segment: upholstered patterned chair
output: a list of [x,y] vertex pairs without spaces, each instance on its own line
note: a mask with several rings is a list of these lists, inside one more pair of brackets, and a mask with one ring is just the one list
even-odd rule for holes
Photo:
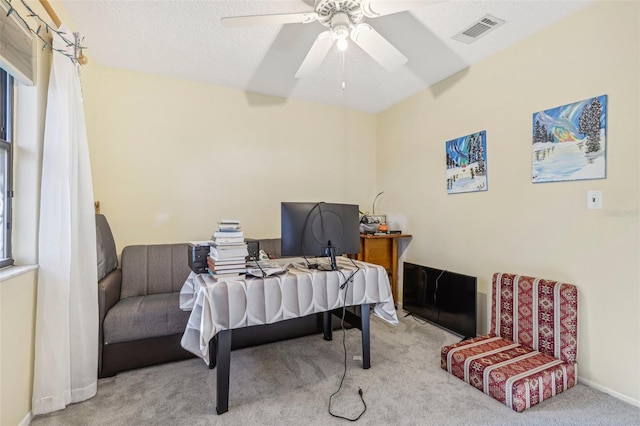
[[577,289],[574,285],[530,277],[497,272],[493,277],[492,317],[490,334],[443,347],[441,353],[441,364],[442,368],[518,412],[522,411],[574,386],[577,380]]

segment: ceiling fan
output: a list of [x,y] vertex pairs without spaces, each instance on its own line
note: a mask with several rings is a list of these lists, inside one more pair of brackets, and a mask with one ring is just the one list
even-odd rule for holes
[[369,25],[362,22],[364,18],[373,18],[405,11],[415,7],[424,1],[408,0],[315,0],[314,12],[225,17],[220,22],[227,27],[233,27],[259,25],[301,23],[305,24],[317,21],[329,29],[319,34],[296,73],[294,77],[299,78],[312,74],[325,58],[334,43],[339,50],[344,51],[348,46],[348,37],[364,51],[388,71],[394,71],[406,63],[407,59],[401,52]]

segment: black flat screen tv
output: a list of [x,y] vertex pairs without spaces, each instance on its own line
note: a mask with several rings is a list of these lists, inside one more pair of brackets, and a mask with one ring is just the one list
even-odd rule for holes
[[477,278],[445,270],[404,262],[403,269],[403,309],[412,314],[464,338],[476,337],[476,314]]
[[335,256],[345,254],[355,254],[360,252],[359,217],[359,207],[356,205],[319,202],[281,202],[281,251],[283,256],[300,256],[329,257],[332,270],[337,269]]

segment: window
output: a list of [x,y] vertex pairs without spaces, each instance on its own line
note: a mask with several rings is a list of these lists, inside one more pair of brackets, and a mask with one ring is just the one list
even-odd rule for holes
[[11,141],[12,137],[13,109],[13,82],[11,76],[5,71],[0,68],[0,268],[12,265],[13,263],[11,248],[11,209],[13,193],[12,178],[12,145]]

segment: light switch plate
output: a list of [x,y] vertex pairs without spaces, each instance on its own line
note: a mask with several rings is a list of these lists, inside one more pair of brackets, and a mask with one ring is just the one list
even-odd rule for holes
[[602,209],[602,191],[598,191],[592,190],[594,191],[588,191],[587,194],[587,208],[590,209]]

